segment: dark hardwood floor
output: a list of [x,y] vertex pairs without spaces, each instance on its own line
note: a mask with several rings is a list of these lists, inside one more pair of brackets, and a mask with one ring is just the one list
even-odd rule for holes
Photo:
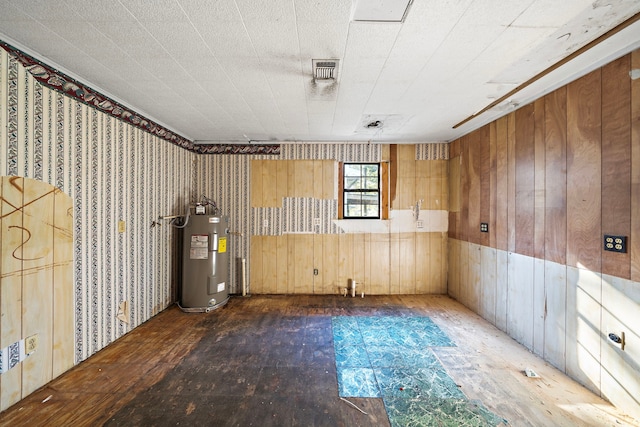
[[[468,398],[481,400],[486,407],[515,426],[636,425],[634,421],[535,356],[504,334],[456,302],[445,296],[393,296],[356,298],[337,296],[253,296],[232,298],[226,306],[210,313],[183,313],[174,305],[0,414],[0,426],[170,426],[384,426],[390,424],[381,398],[350,398],[366,415],[338,397],[331,317],[339,315],[357,315],[428,316],[457,343],[456,347],[433,349],[438,359]],[[535,370],[542,378],[532,379],[522,374],[526,366]]]

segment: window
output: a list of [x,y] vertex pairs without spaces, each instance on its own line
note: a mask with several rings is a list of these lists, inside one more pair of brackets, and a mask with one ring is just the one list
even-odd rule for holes
[[344,218],[369,218],[376,219],[380,218],[380,165],[377,163],[344,163],[343,168],[342,208]]

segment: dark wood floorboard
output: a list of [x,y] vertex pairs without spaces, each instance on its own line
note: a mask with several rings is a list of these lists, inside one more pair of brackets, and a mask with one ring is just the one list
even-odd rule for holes
[[[382,399],[348,399],[364,411],[365,415],[338,398],[331,318],[337,315],[428,315],[456,342],[457,347],[434,349],[441,362],[469,399],[479,399],[490,409],[516,426],[635,425],[633,421],[529,352],[507,336],[456,302],[444,296],[394,296],[355,298],[336,296],[233,296],[226,306],[210,313],[183,313],[174,305],[0,414],[0,426],[167,426],[171,425],[210,426],[389,426]],[[543,377],[533,381],[522,374],[524,367],[531,367]]]

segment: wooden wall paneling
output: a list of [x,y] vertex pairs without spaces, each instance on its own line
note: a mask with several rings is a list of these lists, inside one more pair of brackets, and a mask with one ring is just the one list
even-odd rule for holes
[[389,233],[376,233],[371,235],[371,266],[370,293],[376,295],[385,295],[390,293],[389,277],[390,273],[390,247],[389,243],[390,237]]
[[263,249],[263,236],[252,235],[250,239],[250,293],[260,294],[263,293],[263,255],[262,257]]
[[599,394],[601,379],[601,366],[600,333],[599,328],[601,316],[601,291],[602,287],[600,274],[586,269],[567,266],[566,340],[566,373],[593,392]]
[[534,278],[534,258],[520,254],[514,253],[509,253],[508,268],[508,284],[507,329],[507,333],[517,341],[529,349],[533,351],[533,300]]
[[489,191],[488,195],[489,207],[489,246],[492,248],[497,248],[497,234],[496,230],[497,216],[497,205],[498,201],[497,184],[497,160],[498,156],[497,149],[497,122],[494,121],[489,124]]
[[24,181],[23,225],[25,233],[22,249],[23,269],[22,294],[22,339],[38,334],[38,351],[34,352],[23,361],[22,395],[26,396],[52,379],[53,319],[53,260],[54,188],[43,182],[29,179]]
[[[0,209],[1,215],[0,219],[2,243],[0,247],[1,254],[0,261],[0,308],[2,315],[2,320],[0,324],[0,348],[5,348],[23,338],[22,333],[22,257],[24,234],[22,229],[23,223],[23,216],[20,208],[23,204],[23,197],[24,179],[20,177],[1,177],[0,182],[2,188],[1,193],[2,197]],[[0,392],[0,407],[2,411],[22,398],[22,365],[19,364],[0,376],[1,387]]]
[[[630,239],[628,243],[631,260],[631,279],[635,281],[640,281],[640,79],[636,79],[631,81],[631,172],[631,230]],[[631,53],[631,69],[640,69],[640,51],[637,50]]]
[[[319,234],[312,234],[313,241],[312,244],[313,248],[312,283],[312,294],[325,294],[325,280],[324,251],[324,246],[323,235]],[[318,275],[314,274],[317,269]],[[321,168],[320,169],[320,173],[322,173]]]
[[481,145],[480,141],[481,137],[481,133],[477,130],[468,135],[467,139],[468,143],[467,155],[468,159],[466,171],[467,175],[466,181],[468,190],[466,198],[468,202],[467,209],[468,209],[467,224],[467,240],[473,243],[480,244],[481,240],[481,234],[479,228],[481,220],[481,178],[480,174],[481,164]]
[[276,260],[275,258],[276,266],[276,276],[275,293],[280,294],[287,294],[290,280],[289,271],[289,256],[288,249],[289,245],[288,241],[290,235],[286,234],[276,236]]
[[416,200],[423,200],[421,207],[422,210],[433,209],[431,206],[435,204],[431,197],[430,190],[432,181],[430,180],[431,172],[431,167],[432,161],[426,160],[416,160],[415,165],[415,196]]
[[505,116],[496,121],[496,186],[495,191],[497,196],[495,208],[496,212],[496,219],[494,227],[496,234],[496,248],[504,251],[508,250],[508,187],[508,118]]
[[567,196],[567,178],[566,174],[567,168],[566,146],[567,128],[566,93],[566,86],[545,96],[545,228],[545,259],[561,264],[566,264],[567,214],[566,210]]
[[567,216],[570,220],[567,225],[567,266],[583,266],[592,271],[601,272],[601,249],[602,243],[601,224],[601,70],[597,70],[567,85],[567,188],[572,190],[567,193]]
[[460,263],[460,240],[450,238],[448,248],[448,265],[449,267],[447,273],[447,294],[451,297],[459,301]]
[[431,265],[432,263],[430,241],[431,233],[415,233],[415,290],[416,294],[426,294],[431,293],[431,285],[432,281],[431,272]]
[[[287,276],[288,280],[287,285],[287,294],[294,294],[296,291],[296,264],[295,260],[296,252],[296,234],[288,234],[287,241]],[[293,166],[293,162],[291,162],[290,166]],[[289,169],[291,170],[294,168],[290,167]]]
[[469,135],[466,135],[461,138],[461,156],[460,179],[461,198],[460,201],[460,217],[458,235],[461,241],[469,241],[469,203],[470,185],[469,170],[470,166],[469,149]]
[[470,291],[469,272],[469,248],[470,244],[466,241],[461,241],[459,249],[460,249],[460,258],[459,269],[460,267],[458,299],[464,306],[469,306],[470,297],[469,296]]
[[313,197],[317,199],[323,199],[324,191],[324,177],[323,162],[325,161],[319,160],[312,160],[312,171],[308,171],[313,175]]
[[400,294],[416,294],[416,263],[419,262],[416,258],[416,233],[411,232],[409,233],[399,233],[399,257],[400,287]]
[[412,209],[416,202],[415,187],[416,187],[415,180],[415,145],[402,144],[397,146],[397,173],[396,196],[396,203],[393,205],[394,209]]
[[545,166],[545,101],[543,96],[534,102],[534,116],[535,120],[534,131],[534,143],[535,147],[534,152],[534,204],[533,245],[533,255],[537,258],[544,259],[545,255]]
[[337,198],[337,180],[336,176],[337,168],[337,162],[333,160],[323,160],[322,163],[322,175],[323,187],[320,199],[326,199],[331,200]]
[[432,280],[431,293],[438,294],[447,294],[447,281],[448,259],[447,255],[448,239],[446,232],[434,232],[430,234],[429,232],[431,245],[430,254],[431,265],[430,267]]
[[[389,219],[390,200],[389,167],[389,162],[384,162],[380,164],[381,168],[380,174],[382,186],[381,193],[381,203],[380,210],[381,219]],[[342,182],[340,181],[339,187],[342,187]],[[339,213],[341,208],[342,209],[339,205]]]
[[267,207],[282,207],[282,201],[278,199],[277,179],[278,161],[274,160],[263,160],[262,167],[262,206]]
[[[640,313],[640,289],[637,284],[627,279],[608,275],[602,275],[602,304],[601,345],[602,351],[601,356],[602,372],[601,385],[602,395],[617,407],[626,409],[627,413],[634,417],[640,417],[640,407],[638,400],[640,393],[640,381],[638,381],[638,366],[640,366],[640,331],[632,325],[637,325],[638,313]],[[619,346],[610,341],[607,336],[607,331],[613,331],[620,335],[623,330],[625,334],[625,350],[621,351]]]
[[396,200],[397,196],[398,162],[398,144],[390,144],[389,149],[389,203],[390,209],[396,209],[397,204]]
[[435,188],[429,191],[438,195],[438,199],[435,199],[435,204],[432,204],[434,210],[449,210],[449,186],[448,182],[449,178],[449,160],[432,160],[431,163],[431,169],[432,175],[435,174]]
[[289,185],[288,181],[289,175],[288,165],[290,161],[276,161],[276,202],[278,207],[281,207],[283,204],[283,199],[289,196],[288,189],[289,191]]
[[372,254],[371,245],[372,240],[370,233],[364,233],[363,237],[364,253],[364,293],[368,294],[372,293],[372,261],[371,252]]
[[363,292],[367,292],[366,288],[367,286],[366,260],[369,255],[369,248],[367,247],[365,241],[366,233],[353,234],[353,279],[357,281],[356,289],[358,296]]
[[546,314],[545,309],[546,305],[545,300],[546,287],[545,276],[545,261],[541,258],[534,258],[533,295],[532,301],[533,305],[533,317],[532,321],[533,325],[533,343],[532,351],[537,355],[542,357],[544,353],[545,324],[544,319]]
[[461,157],[457,156],[449,160],[449,178],[448,182],[449,192],[449,236],[456,239],[460,239],[460,232],[459,228],[460,220],[461,196]]
[[296,173],[296,160],[287,160],[282,162],[286,163],[287,173],[287,191],[286,193],[288,197],[296,197],[296,178],[297,180]]
[[[629,236],[631,232],[631,149],[630,138],[631,126],[630,119],[631,91],[629,74],[630,68],[630,56],[626,55],[602,67],[602,234]],[[616,253],[602,250],[602,273],[628,279],[630,278],[630,253]]]
[[[490,190],[491,178],[490,171],[491,163],[490,140],[490,126],[486,125],[478,130],[479,138],[478,142],[479,150],[477,154],[479,161],[477,170],[479,174],[480,182],[480,209],[479,222],[475,228],[479,230],[480,222],[485,222],[490,224],[490,215],[491,207]],[[490,237],[489,233],[479,232],[479,244],[486,246],[490,246]]]
[[251,196],[251,207],[261,207],[263,195],[262,188],[263,176],[262,172],[263,160],[251,160],[251,190],[250,188]]
[[74,363],[74,298],[73,267],[73,202],[70,196],[59,190],[55,192],[54,226],[54,269],[53,276],[54,289],[53,354],[52,378],[55,378],[72,367]]
[[277,286],[278,288],[277,280],[278,254],[277,250],[278,248],[278,240],[279,236],[274,236],[271,235],[267,236],[262,236],[262,287],[263,285],[262,293],[269,294],[277,293]]
[[402,267],[402,261],[400,253],[400,238],[401,233],[397,232],[389,232],[389,284],[390,294],[403,294],[400,279],[400,270]]
[[516,139],[515,135],[516,125],[516,114],[513,112],[507,115],[507,194],[507,226],[508,232],[507,249],[510,251],[516,251],[516,163]]
[[534,212],[535,190],[535,127],[534,104],[530,104],[516,110],[515,115],[515,190],[515,251],[520,254],[534,257]]
[[341,288],[347,288],[349,284],[349,280],[353,278],[353,254],[354,250],[353,241],[353,234],[348,233],[346,234],[339,234],[338,242],[339,246],[338,271],[338,286]]
[[480,313],[484,319],[495,325],[496,321],[497,273],[497,253],[495,248],[483,246],[481,249],[481,258],[480,262],[481,274]]
[[565,265],[550,261],[545,261],[545,301],[546,315],[544,321],[544,343],[543,358],[548,361],[554,366],[563,372],[566,370],[565,361],[566,354],[565,349],[566,324],[567,284],[567,269]]
[[338,285],[338,276],[339,264],[338,259],[339,244],[338,235],[334,234],[321,235],[322,241],[322,253],[323,259],[322,272],[321,272],[323,280],[322,293],[327,294],[336,294],[340,292],[340,288]]
[[314,197],[314,175],[313,170],[314,164],[314,160],[294,160],[295,180],[294,189],[295,187],[294,197]]
[[476,313],[481,313],[482,281],[481,250],[481,245],[470,243],[468,256],[469,258],[467,285],[468,293],[467,292],[468,299],[467,306],[472,309]]
[[496,319],[495,326],[501,330],[507,332],[507,327],[508,315],[507,317],[509,278],[509,259],[508,252],[503,250],[497,250],[496,277]]
[[313,293],[313,284],[314,278],[313,274],[314,264],[314,234],[291,234],[289,238],[295,240],[295,253],[293,261],[295,266],[294,269],[295,273],[294,278],[294,293],[299,294],[309,294]]

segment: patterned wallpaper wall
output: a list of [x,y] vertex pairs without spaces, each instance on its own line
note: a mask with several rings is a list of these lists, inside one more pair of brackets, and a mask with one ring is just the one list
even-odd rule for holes
[[[153,220],[173,212],[183,212],[192,188],[192,164],[195,154],[41,85],[15,59],[0,49],[0,175],[17,175],[41,180],[60,188],[72,197],[74,204],[75,362],[83,360],[163,309],[172,302],[171,287],[175,266],[171,251],[176,232],[167,225],[151,227]],[[130,303],[130,325],[116,319],[118,304],[125,299]],[[126,232],[118,233],[119,220],[125,221]]]

